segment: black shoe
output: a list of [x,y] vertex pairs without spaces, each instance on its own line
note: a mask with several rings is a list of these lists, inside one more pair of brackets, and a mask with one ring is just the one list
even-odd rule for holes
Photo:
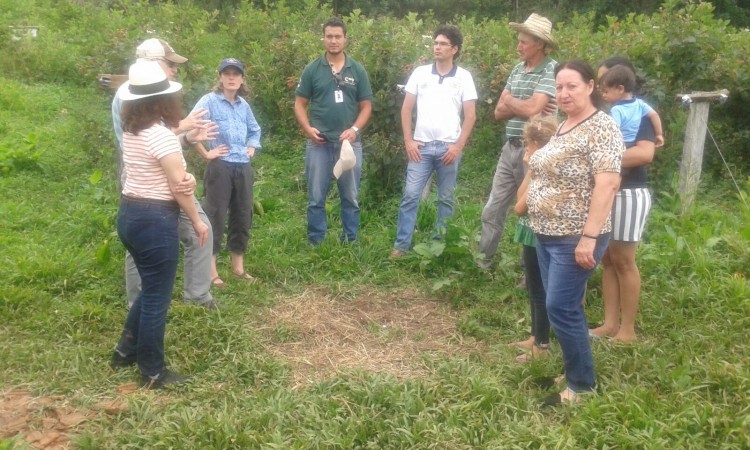
[[192,379],[189,377],[184,377],[173,372],[165,368],[155,379],[145,375],[141,375],[140,386],[149,389],[162,389],[168,387],[175,386],[187,383]]
[[199,306],[211,311],[220,309],[221,306],[222,305],[215,300],[209,300],[209,301],[202,303],[199,304]]
[[110,367],[114,370],[122,369],[136,364],[137,360],[137,356],[135,355],[122,356],[116,349],[112,355],[110,362]]

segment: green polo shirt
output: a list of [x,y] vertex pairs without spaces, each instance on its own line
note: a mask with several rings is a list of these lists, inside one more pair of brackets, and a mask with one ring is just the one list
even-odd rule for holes
[[[359,102],[373,99],[373,93],[367,73],[362,65],[347,55],[344,66],[340,74],[334,78],[330,65],[323,55],[307,65],[303,71],[300,81],[294,94],[310,101],[309,115],[311,126],[319,130],[325,137],[328,142],[336,142],[342,132],[351,127],[359,114]],[[337,101],[336,90],[341,90],[342,101]]]
[[[525,71],[526,63],[522,62],[516,65],[509,76],[505,89],[510,91],[511,95],[516,98],[523,100],[530,98],[534,94],[540,92],[551,97],[552,101],[555,102],[556,89],[554,72],[557,62],[547,56],[542,62],[527,73]],[[523,133],[523,128],[527,120],[526,118],[515,116],[506,123],[506,138],[522,137]]]

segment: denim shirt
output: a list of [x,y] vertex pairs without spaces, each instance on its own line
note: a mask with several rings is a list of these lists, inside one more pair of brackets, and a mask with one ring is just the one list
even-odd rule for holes
[[245,99],[238,97],[233,104],[220,93],[211,92],[200,99],[195,106],[193,112],[199,108],[205,108],[209,112],[202,118],[209,119],[219,125],[219,134],[215,140],[207,142],[209,151],[222,144],[229,145],[229,155],[220,158],[229,163],[249,163],[250,159],[247,154],[247,147],[260,148],[261,129],[249,105]]

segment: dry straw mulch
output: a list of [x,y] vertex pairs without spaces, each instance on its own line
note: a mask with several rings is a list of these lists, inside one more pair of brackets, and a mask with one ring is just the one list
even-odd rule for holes
[[266,334],[279,337],[270,346],[270,352],[287,360],[293,367],[293,380],[295,387],[305,386],[333,376],[342,371],[361,370],[389,374],[402,379],[427,375],[431,371],[426,361],[433,357],[471,353],[481,350],[481,344],[460,334],[456,328],[457,316],[449,305],[425,297],[413,291],[402,291],[385,295],[381,293],[359,292],[350,297],[335,294],[319,289],[310,289],[295,297],[279,300],[277,306],[269,311]]

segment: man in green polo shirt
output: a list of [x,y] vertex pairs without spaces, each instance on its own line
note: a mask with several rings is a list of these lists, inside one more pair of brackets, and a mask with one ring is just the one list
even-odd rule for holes
[[482,213],[482,227],[479,249],[485,258],[477,262],[481,267],[489,269],[502,236],[509,207],[514,200],[524,176],[525,169],[523,163],[524,146],[522,138],[524,125],[529,118],[539,113],[552,113],[556,111],[555,100],[556,90],[554,76],[554,70],[557,63],[547,55],[557,46],[552,34],[552,25],[549,20],[536,14],[531,14],[524,23],[510,23],[510,27],[518,32],[518,43],[517,48],[521,61],[512,71],[502,92],[494,112],[496,120],[506,120],[506,142],[503,146],[494,177],[490,195]]
[[368,76],[363,66],[344,52],[347,40],[345,23],[340,18],[331,18],[323,25],[323,40],[326,52],[305,67],[295,93],[295,117],[307,136],[305,164],[309,199],[307,208],[308,240],[313,245],[319,245],[325,237],[327,229],[325,204],[331,181],[334,175],[334,166],[339,159],[343,142],[348,140],[356,157],[356,165],[351,169],[338,174],[337,181],[341,203],[341,217],[343,230],[340,238],[342,242],[357,241],[360,216],[358,197],[362,164],[362,146],[360,136],[361,131],[371,116],[373,95]]

